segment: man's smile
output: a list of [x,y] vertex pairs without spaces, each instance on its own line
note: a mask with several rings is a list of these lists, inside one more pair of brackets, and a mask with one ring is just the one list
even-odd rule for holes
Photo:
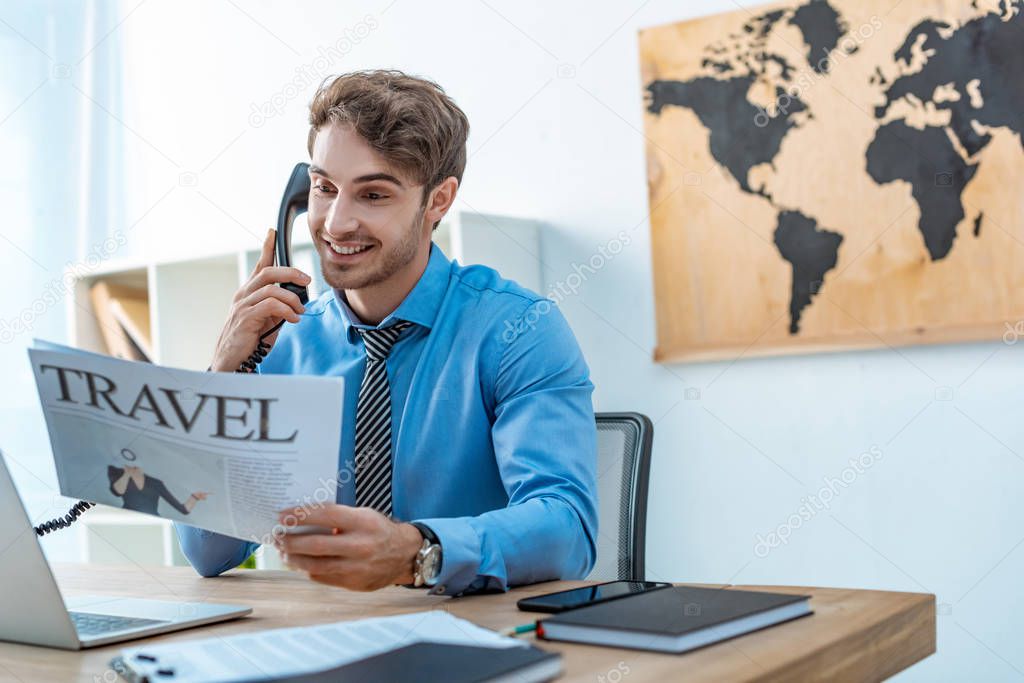
[[366,254],[374,249],[376,245],[368,243],[348,241],[340,242],[334,242],[324,237],[323,241],[327,248],[324,250],[330,260],[337,263],[350,264],[363,260]]

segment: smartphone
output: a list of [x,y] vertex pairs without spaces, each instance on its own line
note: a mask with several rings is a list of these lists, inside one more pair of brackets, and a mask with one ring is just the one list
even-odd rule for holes
[[521,599],[517,603],[519,610],[552,613],[556,613],[580,607],[609,601],[671,586],[672,583],[636,581],[614,581],[590,586]]

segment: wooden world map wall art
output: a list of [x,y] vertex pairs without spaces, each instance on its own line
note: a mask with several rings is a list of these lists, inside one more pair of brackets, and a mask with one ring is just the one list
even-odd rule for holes
[[1024,63],[1024,1],[803,0],[641,30],[640,44],[657,325],[656,361],[672,361],[997,338],[1024,325]]

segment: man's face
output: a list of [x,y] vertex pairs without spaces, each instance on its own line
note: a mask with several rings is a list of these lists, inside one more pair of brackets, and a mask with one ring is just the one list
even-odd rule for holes
[[354,290],[384,282],[411,265],[419,250],[429,248],[431,226],[424,223],[423,185],[413,185],[407,177],[398,173],[348,125],[330,124],[316,134],[310,167],[311,187],[309,198],[308,220],[312,238],[320,256],[325,281],[333,288]]

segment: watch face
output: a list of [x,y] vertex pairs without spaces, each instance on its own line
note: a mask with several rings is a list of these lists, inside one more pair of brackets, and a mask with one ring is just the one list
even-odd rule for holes
[[422,576],[425,582],[431,582],[439,575],[441,555],[440,546],[432,545],[426,550],[421,567]]

